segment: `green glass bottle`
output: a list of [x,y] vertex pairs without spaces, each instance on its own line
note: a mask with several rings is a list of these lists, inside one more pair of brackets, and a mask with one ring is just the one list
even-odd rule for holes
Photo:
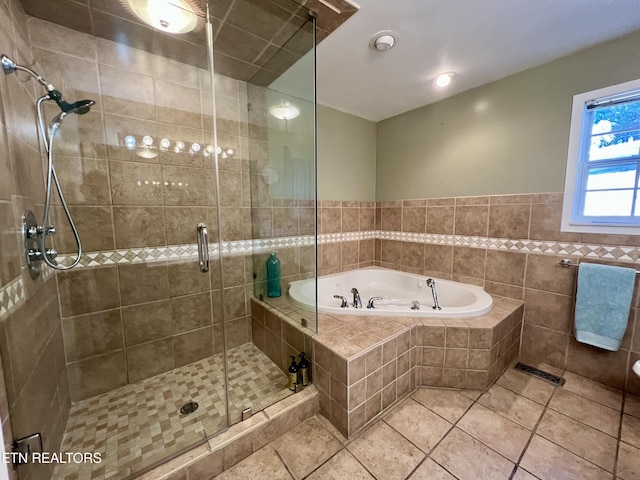
[[267,285],[268,297],[281,297],[281,274],[280,261],[277,256],[275,252],[272,252],[267,262]]

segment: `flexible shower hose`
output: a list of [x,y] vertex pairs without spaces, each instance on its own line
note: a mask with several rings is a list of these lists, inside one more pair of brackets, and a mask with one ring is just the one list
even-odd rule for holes
[[[44,100],[51,100],[48,94],[38,99],[37,104],[38,125],[48,158],[47,177],[44,210],[42,224],[42,232],[40,240],[40,249],[44,262],[50,267],[57,270],[68,270],[76,266],[80,261],[82,254],[82,247],[80,238],[64,197],[55,169],[53,162],[53,140],[61,124],[63,117],[52,125],[48,135],[44,121],[42,111],[42,104]],[[49,214],[51,198],[52,183],[55,183],[58,194],[68,221],[73,233],[77,247],[77,255],[71,265],[65,266],[57,264],[50,260],[46,252],[46,239],[49,222]]]

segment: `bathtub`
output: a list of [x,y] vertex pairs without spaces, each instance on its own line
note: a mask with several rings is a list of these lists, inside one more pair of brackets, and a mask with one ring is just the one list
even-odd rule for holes
[[[481,287],[447,280],[434,278],[441,311],[433,309],[434,303],[431,289],[426,284],[426,277],[379,267],[370,267],[362,269],[324,276],[318,278],[318,312],[325,313],[417,317],[472,317],[484,315],[492,309],[493,299]],[[288,293],[291,301],[296,305],[311,310],[315,308],[315,283],[314,279],[291,282]],[[353,308],[353,295],[350,290],[354,287],[358,289],[362,302],[362,309]],[[346,297],[349,304],[348,308],[340,308],[341,300],[334,298],[334,294]],[[367,309],[368,300],[375,296],[382,296],[383,300],[376,300],[374,309]],[[419,310],[411,310],[411,304],[417,300],[420,306]]]

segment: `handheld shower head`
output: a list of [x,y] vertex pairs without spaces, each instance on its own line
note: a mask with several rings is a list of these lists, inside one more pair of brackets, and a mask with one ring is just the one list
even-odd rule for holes
[[59,91],[54,89],[54,90],[49,91],[48,98],[56,102],[62,111],[62,112],[67,113],[85,114],[89,111],[91,106],[95,104],[95,100],[83,100],[72,103],[66,102]]
[[74,113],[80,115],[88,113],[93,105],[95,105],[96,101],[89,99],[84,99],[86,100],[81,100],[71,104],[67,104],[67,108],[66,113]]
[[65,117],[70,113],[81,115],[85,114],[89,112],[91,107],[95,104],[95,101],[87,99],[78,101],[74,103],[70,104],[60,99],[60,101],[56,101],[62,110],[49,124],[52,130],[57,130]]

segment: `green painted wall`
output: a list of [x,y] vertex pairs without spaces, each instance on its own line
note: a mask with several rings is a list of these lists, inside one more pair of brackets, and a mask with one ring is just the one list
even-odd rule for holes
[[506,194],[563,191],[572,99],[575,94],[640,78],[640,31],[594,47],[555,61],[485,85],[438,102],[379,122],[377,126],[376,200],[384,200],[493,194]]
[[317,147],[318,169],[318,199],[323,200],[345,200],[374,201],[376,184],[376,123],[318,104],[317,113],[317,129],[318,143]]

